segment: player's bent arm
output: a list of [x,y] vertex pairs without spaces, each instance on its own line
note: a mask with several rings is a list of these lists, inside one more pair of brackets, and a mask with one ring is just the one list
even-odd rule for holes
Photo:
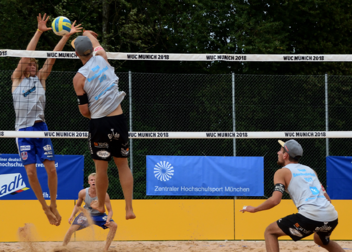
[[325,187],[324,189],[323,185],[321,185],[321,188],[323,192],[326,199],[331,203],[332,203],[330,198],[326,191],[325,192]]
[[[74,78],[73,81],[74,89],[79,100],[81,98],[79,97],[86,95],[86,94],[83,88],[84,86],[85,78],[82,74],[78,73],[77,73]],[[91,119],[91,116],[88,105],[88,97],[87,99],[87,103],[78,105],[80,113],[85,117]]]
[[285,190],[285,174],[286,170],[281,169],[277,171],[276,170],[274,177],[274,185],[275,185],[273,193],[271,197],[263,203],[257,207],[255,207],[254,212],[256,212],[270,209],[274,207],[280,203],[284,192]]
[[323,192],[326,199],[331,203],[331,200],[324,187],[321,183],[316,172],[316,171],[313,172],[316,174],[317,178],[318,179],[320,184],[321,184],[321,189]]
[[76,214],[79,212],[79,208],[80,208],[85,197],[85,189],[83,189],[79,192],[78,197],[78,199],[75,206],[69,219],[69,223],[71,224],[71,222]]
[[[15,82],[19,80],[22,76],[27,67],[27,66],[30,62],[30,58],[21,58],[21,59],[18,64],[11,77],[12,82]],[[40,37],[42,33],[43,32],[41,32],[37,30],[31,40],[27,46],[26,50],[35,50]]]
[[111,217],[112,219],[113,213],[112,207],[111,205],[110,198],[108,194],[106,194],[105,201],[105,205],[108,212],[107,222],[110,221]]

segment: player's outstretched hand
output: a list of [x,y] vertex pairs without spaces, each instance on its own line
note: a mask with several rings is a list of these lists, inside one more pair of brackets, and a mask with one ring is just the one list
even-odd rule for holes
[[242,209],[239,211],[243,213],[246,212],[255,213],[256,211],[255,212],[255,207],[251,206],[244,206],[243,209]]
[[72,35],[78,32],[81,32],[83,28],[79,26],[81,26],[81,24],[75,25],[76,24],[76,20],[72,23],[71,28],[71,30],[69,34],[67,35]]
[[38,29],[43,32],[50,30],[52,30],[52,28],[51,27],[47,27],[47,22],[50,16],[47,16],[46,18],[46,12],[43,17],[42,19],[41,14],[40,12],[39,15],[37,17],[38,25]]
[[98,34],[93,31],[89,30],[84,30],[83,32],[83,36],[85,33],[89,33],[92,34],[96,39],[98,36]]

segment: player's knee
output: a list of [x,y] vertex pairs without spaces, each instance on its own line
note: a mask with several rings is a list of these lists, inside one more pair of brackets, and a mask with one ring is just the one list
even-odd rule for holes
[[264,236],[271,235],[276,235],[277,237],[276,231],[275,233],[274,223],[271,224],[265,229]]
[[72,234],[73,233],[78,230],[79,226],[75,225],[71,225],[68,231],[68,232]]
[[111,222],[110,224],[110,228],[113,230],[116,230],[118,226],[115,222]]
[[26,171],[28,178],[28,179],[32,179],[36,178],[37,175],[35,171],[30,169],[27,169]]
[[53,176],[57,176],[57,172],[55,167],[51,168],[53,167],[51,167],[47,169],[47,173],[49,177]]

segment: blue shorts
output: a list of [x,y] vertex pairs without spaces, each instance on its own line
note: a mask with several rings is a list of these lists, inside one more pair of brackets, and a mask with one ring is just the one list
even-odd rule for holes
[[[73,225],[78,225],[81,226],[77,229],[79,230],[83,229],[89,226],[89,223],[87,217],[81,212],[75,219],[72,224]],[[92,220],[94,223],[96,225],[104,229],[105,229],[109,228],[103,224],[106,224],[107,216],[104,212],[103,214],[94,216],[91,215]],[[112,218],[110,221],[113,222]]]
[[[54,151],[52,143],[50,138],[17,138],[17,143],[19,154],[23,164],[24,165],[32,164],[37,162],[36,155],[39,159],[42,163],[44,160],[48,160],[55,161],[54,155]],[[39,122],[41,123],[36,123],[32,126],[21,129],[18,131],[49,131],[45,122]]]

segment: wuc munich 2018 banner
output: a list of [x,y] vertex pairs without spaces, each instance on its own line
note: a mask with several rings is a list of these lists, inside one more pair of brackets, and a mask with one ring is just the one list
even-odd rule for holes
[[229,157],[207,156],[147,156],[147,195],[162,195],[185,196],[264,196],[264,157]]
[[[37,199],[29,183],[25,169],[18,154],[0,154],[0,200],[26,200]],[[55,155],[55,165],[57,170],[58,182],[57,199],[77,199],[78,193],[83,187],[84,156],[80,155]],[[38,177],[43,193],[44,199],[50,199],[51,196],[49,191],[46,171],[44,166],[37,158],[37,165],[36,163]]]

